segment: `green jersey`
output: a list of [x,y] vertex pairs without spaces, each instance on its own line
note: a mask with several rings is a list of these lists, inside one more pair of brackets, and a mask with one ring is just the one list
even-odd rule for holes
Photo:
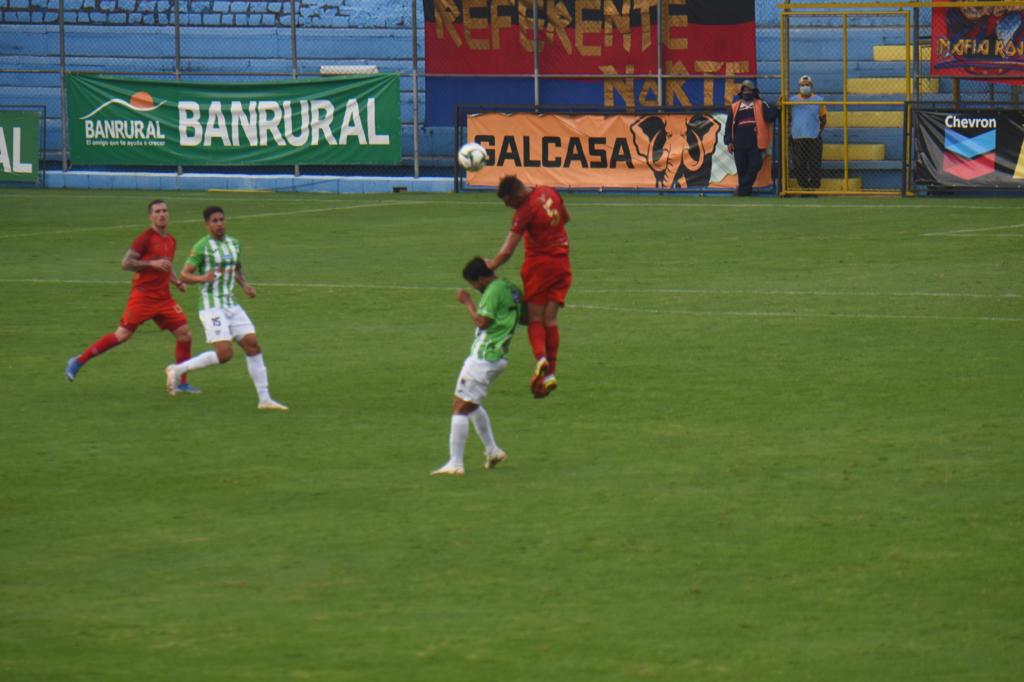
[[185,263],[194,265],[197,275],[203,275],[211,271],[216,272],[216,279],[202,284],[200,290],[200,309],[225,308],[237,305],[232,293],[235,283],[236,269],[240,267],[240,249],[239,242],[227,234],[222,240],[218,240],[209,235],[199,240],[192,248]]
[[496,279],[487,285],[481,296],[477,309],[477,314],[494,320],[487,328],[478,328],[470,352],[471,356],[492,362],[501,360],[509,350],[512,336],[519,321],[522,303],[520,291],[506,279]]

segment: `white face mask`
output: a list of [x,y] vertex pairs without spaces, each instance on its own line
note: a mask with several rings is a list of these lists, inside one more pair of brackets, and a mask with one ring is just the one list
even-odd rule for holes
[[799,93],[804,96],[809,96],[812,92],[812,86],[808,85],[800,85],[799,88]]

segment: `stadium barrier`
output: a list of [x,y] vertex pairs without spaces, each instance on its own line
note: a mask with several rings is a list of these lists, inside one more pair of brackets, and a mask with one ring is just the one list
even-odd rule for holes
[[[83,165],[68,152],[65,76],[70,73],[93,73],[201,83],[319,78],[324,69],[368,69],[399,76],[402,176],[451,176],[459,141],[458,108],[482,104],[493,110],[526,106],[537,110],[595,108],[610,114],[695,112],[728,104],[742,79],[754,79],[769,102],[783,97],[783,131],[790,121],[797,78],[807,72],[825,96],[829,122],[822,140],[824,182],[819,192],[900,192],[906,185],[911,121],[905,114],[907,102],[959,106],[1002,103],[1020,107],[1020,86],[949,59],[933,74],[930,63],[933,51],[957,52],[958,41],[933,14],[965,6],[955,2],[835,2],[800,3],[759,0],[696,4],[675,0],[635,3],[628,0],[588,3],[438,0],[366,0],[353,6],[322,0],[287,0],[277,3],[124,0],[89,3],[72,0],[33,0],[29,2],[0,2],[0,100],[12,106],[44,106],[42,165],[71,172],[43,176],[58,187],[89,183],[74,172],[107,173],[111,167]],[[288,185],[298,189],[337,186],[339,174],[359,178],[396,176],[396,167],[380,165],[287,165],[202,168],[167,164],[156,171],[218,178],[240,173],[254,178],[296,176]],[[788,135],[775,135],[783,146],[776,155],[778,185],[784,194],[809,193],[792,178]],[[700,52],[705,44],[725,44],[736,54],[687,61],[675,55],[685,40],[690,53]],[[438,64],[438,46],[462,44],[448,67]],[[1003,11],[1012,3],[980,0],[970,7]],[[400,177],[395,189],[414,186],[409,177]]]

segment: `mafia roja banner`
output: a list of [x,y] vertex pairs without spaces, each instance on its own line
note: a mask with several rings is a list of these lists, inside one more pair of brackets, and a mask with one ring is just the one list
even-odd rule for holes
[[[722,138],[727,114],[704,112],[688,114],[572,115],[519,113],[510,114],[490,113],[471,115],[467,121],[468,139],[482,145],[488,152],[488,164],[480,171],[468,174],[468,184],[479,186],[496,186],[503,175],[514,174],[527,184],[571,188],[727,189],[737,187],[735,163]],[[771,157],[766,154],[755,188],[772,187]]]
[[1024,4],[990,7],[974,6],[965,1],[956,7],[932,7],[932,45],[931,54],[932,74],[942,76],[957,76],[1020,84],[1024,82]]
[[399,164],[401,156],[398,75],[338,77],[287,81],[239,83],[194,83],[78,75],[69,75],[66,80],[69,112],[68,133],[72,162],[85,164],[156,166],[181,165],[357,165]]

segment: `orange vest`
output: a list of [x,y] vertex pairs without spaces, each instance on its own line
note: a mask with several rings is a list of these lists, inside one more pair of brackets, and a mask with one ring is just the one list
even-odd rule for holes
[[[754,99],[754,105],[755,125],[756,137],[759,149],[764,150],[770,149],[771,145],[771,127],[767,122],[764,116],[764,102],[759,99]],[[735,131],[736,117],[741,101],[737,100],[732,103],[733,123],[732,137],[735,139]]]

